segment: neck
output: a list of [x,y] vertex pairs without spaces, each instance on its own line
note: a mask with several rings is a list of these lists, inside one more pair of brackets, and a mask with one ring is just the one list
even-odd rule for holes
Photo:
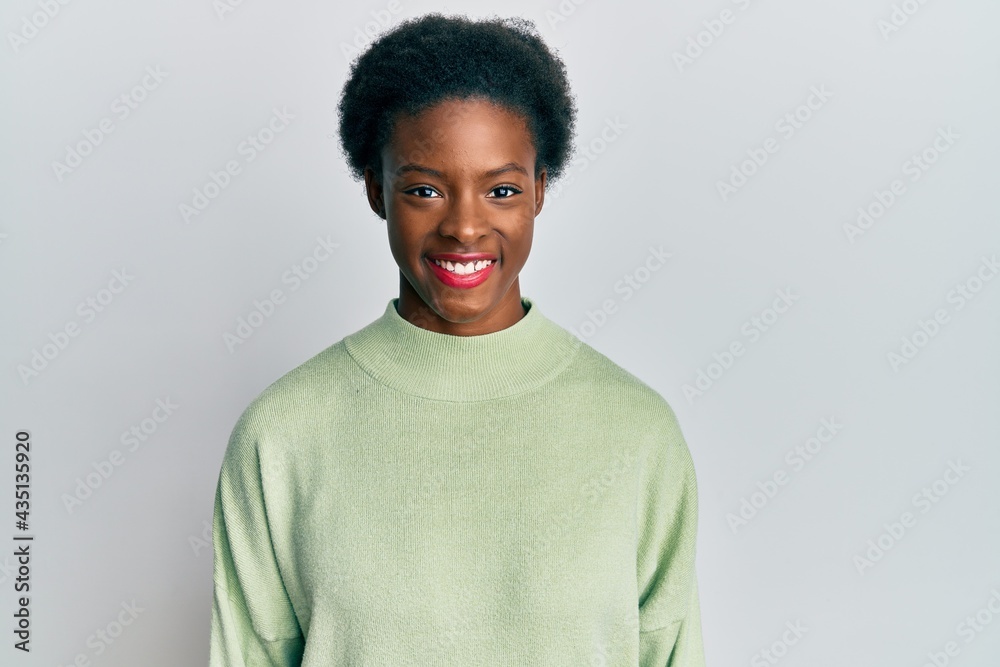
[[400,271],[400,292],[397,309],[399,315],[415,326],[439,333],[443,333],[458,336],[477,336],[495,332],[510,327],[527,314],[527,310],[522,303],[517,278],[497,304],[485,311],[482,305],[461,303],[454,307],[447,302],[438,302],[433,308],[427,304]]
[[417,326],[403,317],[398,309],[400,298],[390,299],[382,317],[344,339],[346,348],[355,361],[376,380],[406,394],[447,401],[472,401],[494,399],[517,394],[537,388],[554,377],[566,367],[582,343],[578,338],[544,316],[530,299],[522,296],[519,306],[523,316],[508,327],[482,335],[452,335]]

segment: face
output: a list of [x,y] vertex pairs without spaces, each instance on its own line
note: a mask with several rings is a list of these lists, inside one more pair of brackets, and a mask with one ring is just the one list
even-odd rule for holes
[[[399,315],[420,327],[454,335],[478,335],[506,328],[523,317],[518,276],[530,253],[535,216],[542,210],[546,173],[534,178],[536,150],[525,120],[517,113],[480,99],[446,100],[416,116],[399,116],[390,141],[382,150],[383,167],[380,180],[370,167],[364,174],[371,208],[386,220],[390,249],[400,271]],[[452,266],[456,272],[437,266],[434,259],[442,255],[460,264],[481,257],[470,269]]]

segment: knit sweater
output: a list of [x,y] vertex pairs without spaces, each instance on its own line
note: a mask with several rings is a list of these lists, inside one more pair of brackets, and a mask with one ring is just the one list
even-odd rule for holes
[[520,297],[527,314],[507,328],[484,335],[456,336],[419,328],[398,314],[394,297],[381,317],[316,354],[266,387],[237,419],[223,458],[215,498],[210,667],[528,666],[549,667],[702,667],[704,663],[695,564],[697,493],[693,462],[673,410],[657,392],[544,315],[530,298]]

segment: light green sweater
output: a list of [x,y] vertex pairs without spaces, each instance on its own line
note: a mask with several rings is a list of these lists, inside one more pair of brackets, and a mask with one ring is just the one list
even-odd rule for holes
[[322,351],[269,385],[243,412],[232,431],[218,480],[214,519],[214,575],[210,667],[236,666],[371,667],[379,666],[700,667],[704,665],[695,564],[698,493],[692,459],[671,406],[655,391],[542,314],[530,299],[521,297],[528,313],[511,327],[489,334],[463,337],[428,331],[400,317],[393,297],[380,318]]

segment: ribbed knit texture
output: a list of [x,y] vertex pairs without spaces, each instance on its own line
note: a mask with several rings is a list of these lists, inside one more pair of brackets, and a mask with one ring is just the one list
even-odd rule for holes
[[210,667],[264,666],[343,667],[395,666],[700,667],[704,665],[696,575],[697,487],[691,456],[671,407],[657,392],[542,314],[536,303],[522,296],[526,315],[509,328],[480,336],[455,336],[420,329],[397,314],[395,297],[378,320],[335,343],[272,383],[245,409],[232,431],[218,480],[214,519],[214,575]]

